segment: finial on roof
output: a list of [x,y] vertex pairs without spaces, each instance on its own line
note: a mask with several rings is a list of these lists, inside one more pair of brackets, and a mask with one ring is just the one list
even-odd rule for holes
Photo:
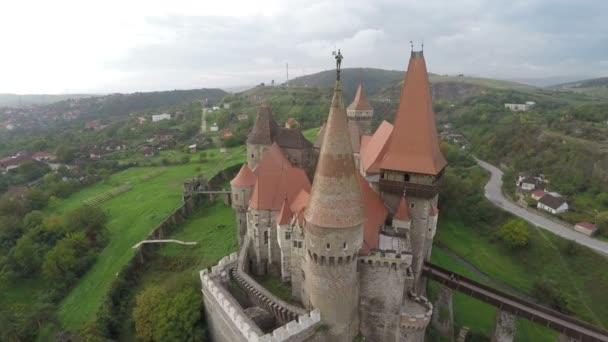
[[344,57],[343,56],[341,53],[340,49],[338,49],[337,54],[335,50],[332,53],[333,56],[335,56],[336,63],[337,81],[341,80],[340,79],[341,62]]
[[411,49],[412,53],[414,49],[414,45],[412,40],[410,40]]
[[425,50],[424,49],[424,43],[422,40],[421,47],[421,51]]

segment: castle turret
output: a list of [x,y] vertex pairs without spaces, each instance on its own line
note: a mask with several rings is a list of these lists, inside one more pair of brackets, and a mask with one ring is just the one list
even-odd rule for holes
[[352,103],[348,106],[347,113],[348,121],[354,122],[358,125],[360,129],[363,134],[371,134],[371,127],[373,115],[373,109],[369,103],[366,97],[361,84],[359,84],[355,97]]
[[380,165],[380,176],[379,187],[385,203],[395,212],[405,191],[411,222],[410,234],[413,253],[412,267],[416,280],[415,291],[424,295],[426,287],[421,274],[423,264],[430,254],[436,221],[430,221],[432,211],[437,205],[438,184],[447,163],[440,150],[438,142],[428,77],[423,51],[412,51],[398,109],[395,117],[394,128],[388,143],[388,147]]
[[273,117],[271,110],[267,104],[262,104],[259,109],[256,118],[256,120],[252,129],[247,138],[247,161],[250,169],[253,169],[258,163],[263,153],[270,148],[274,140],[274,137],[278,128],[277,124]]
[[243,238],[247,230],[247,220],[246,215],[254,184],[255,186],[256,177],[250,169],[248,164],[244,163],[239,172],[231,182],[230,181],[231,186],[232,206],[236,213],[237,229],[237,234],[239,246],[242,245]]
[[303,268],[303,275],[305,288],[303,302],[310,308],[320,309],[322,320],[330,326],[331,341],[352,341],[359,331],[359,284],[356,261],[358,252],[362,246],[364,217],[362,196],[354,163],[346,113],[343,102],[340,82],[336,81],[333,97],[308,205],[305,211],[305,243],[306,253]]

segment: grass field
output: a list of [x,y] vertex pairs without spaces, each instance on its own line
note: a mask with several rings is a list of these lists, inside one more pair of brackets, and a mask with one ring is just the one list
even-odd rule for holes
[[[443,217],[439,222],[438,234],[436,239],[491,277],[530,295],[536,282],[547,282],[558,289],[568,302],[567,308],[577,317],[603,327],[608,326],[608,301],[604,285],[608,283],[608,267],[607,258],[583,247],[577,248],[574,254],[568,255],[563,252],[565,244],[564,240],[550,233],[533,229],[529,248],[515,252],[509,250],[493,238],[492,232],[471,228]],[[434,250],[433,257],[437,257]]]
[[[469,327],[474,333],[489,336],[491,335],[495,326],[496,308],[490,305],[464,294],[453,291],[454,326],[458,328],[465,326]],[[557,333],[524,319],[517,319],[516,326],[516,341],[536,341],[541,342],[545,341],[550,342],[555,341]],[[432,262],[438,265],[454,271],[465,276],[480,282],[484,283],[484,280],[478,277],[464,266],[440,249],[434,248],[432,254]],[[438,284],[431,281],[429,295],[433,298],[438,288]]]
[[[147,287],[156,285],[170,287],[174,281],[185,281],[190,282],[199,289],[198,271],[213,266],[224,256],[236,251],[238,247],[236,236],[236,222],[233,209],[225,205],[218,200],[214,203],[206,203],[200,208],[180,227],[169,237],[185,241],[196,241],[197,245],[189,246],[170,244],[163,245],[156,251],[156,256],[147,261],[139,281],[140,285],[134,292],[138,293]],[[129,312],[129,316],[125,323],[119,341],[132,341],[134,334]]]
[[[113,175],[106,180],[87,187],[64,199],[53,201],[45,211],[45,214],[64,214],[81,206],[85,200],[108,191],[121,184],[131,182],[133,189],[98,205],[109,217],[107,225],[110,233],[110,241],[97,257],[97,261],[60,304],[58,314],[61,321],[67,328],[78,328],[85,322],[92,320],[114,277],[133,255],[131,247],[143,238],[180,204],[184,180],[195,176],[200,173],[210,172],[224,156],[217,150],[212,150],[208,153],[208,162],[201,164],[196,157],[188,164],[159,167],[151,167],[131,168]],[[3,293],[0,300],[0,305],[27,308],[44,298],[48,287],[46,281],[42,277],[23,280],[0,289]],[[230,150],[227,158],[221,169],[244,162],[244,145]],[[173,157],[179,157],[180,152]]]

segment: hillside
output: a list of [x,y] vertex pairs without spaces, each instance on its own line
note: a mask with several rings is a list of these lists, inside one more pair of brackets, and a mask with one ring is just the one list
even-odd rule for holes
[[207,100],[209,104],[215,103],[229,93],[220,89],[214,88],[204,88],[202,89],[162,91],[156,92],[142,92],[127,94],[114,94],[93,98],[80,99],[76,101],[69,100],[56,103],[49,106],[50,109],[60,111],[67,111],[76,106],[81,113],[83,117],[88,118],[100,119],[109,116],[120,116],[135,112],[166,108],[182,103],[200,100]]
[[0,94],[0,107],[18,107],[34,105],[41,105],[54,103],[70,99],[89,98],[97,95],[87,94],[64,94],[60,95],[38,94],[27,94],[23,95],[15,94]]
[[[364,84],[366,93],[371,96],[379,92],[384,88],[395,82],[403,81],[404,75],[404,71],[378,69],[372,68],[343,68],[341,71],[342,88],[346,98],[353,98],[359,83]],[[315,87],[324,88],[333,87],[336,75],[335,70],[327,70],[317,73],[298,77],[288,82],[289,86]]]
[[560,91],[567,91],[601,97],[608,97],[608,77],[601,77],[599,78],[589,79],[550,86],[549,88]]

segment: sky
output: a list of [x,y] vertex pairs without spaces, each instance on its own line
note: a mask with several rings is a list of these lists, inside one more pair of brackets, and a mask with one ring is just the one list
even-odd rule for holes
[[461,74],[507,79],[538,78],[558,76],[579,77],[608,76],[608,26],[605,22],[608,4],[605,0],[400,0],[344,1],[299,0],[291,1],[265,0],[173,0],[169,1],[109,0],[70,1],[66,0],[2,0],[0,8],[0,93],[105,93],[217,87],[228,88],[285,80],[285,66],[288,62],[290,78],[333,68],[332,49],[340,48],[344,56],[342,67],[369,67],[404,70],[408,62],[411,40],[417,50],[423,42],[429,71],[441,74]]

